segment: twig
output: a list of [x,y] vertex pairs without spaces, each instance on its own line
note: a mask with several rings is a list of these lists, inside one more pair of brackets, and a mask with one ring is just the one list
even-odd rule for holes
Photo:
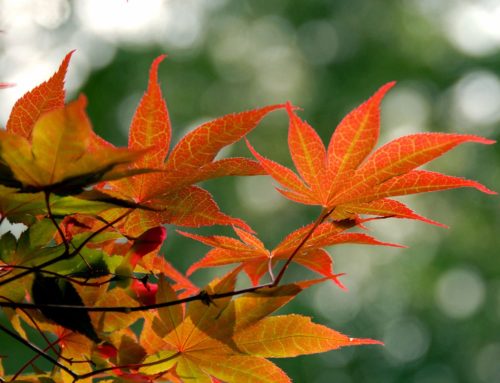
[[23,338],[17,334],[1,324],[0,325],[0,330],[4,331],[8,335],[15,339],[38,354],[42,357],[50,362],[56,366],[64,370],[76,380],[79,376],[70,369],[62,364],[56,359],[49,355],[43,350]]
[[301,241],[284,264],[277,277],[271,282],[255,286],[222,293],[210,294],[204,291],[192,296],[180,299],[148,305],[138,306],[105,306],[95,307],[70,305],[48,304],[18,303],[4,302],[0,302],[0,307],[21,308],[31,309],[52,308],[79,310],[90,312],[117,312],[126,313],[146,311],[196,301],[214,300],[253,292],[266,288],[276,287],[281,280],[288,266],[296,255],[305,244],[314,232],[316,228],[328,218],[332,214],[334,209],[323,212],[315,222],[313,226]]
[[[97,287],[111,282],[116,275],[117,274],[108,273],[98,276],[100,277],[109,276],[113,276],[105,281],[99,282],[88,282],[88,278],[82,278],[86,281],[82,281],[76,278],[69,275],[64,275],[56,272],[42,269],[44,270],[38,270],[38,272],[67,280],[71,282],[82,286]],[[16,269],[30,270],[34,268],[29,266],[16,265],[12,265],[6,264],[1,267]]]
[[108,224],[102,227],[91,234],[71,253],[65,252],[53,259],[45,262],[41,264],[30,269],[3,280],[0,280],[0,286],[7,284],[23,277],[30,274],[52,265],[61,261],[72,257],[80,252],[86,245],[90,241],[98,235],[108,228],[121,220],[131,213],[131,209]]
[[[13,376],[11,380],[11,382],[15,382],[17,377],[27,368],[35,362],[40,356],[40,354],[37,354],[34,356],[23,365]],[[52,348],[61,340],[59,339],[58,339],[53,342],[49,342],[48,346],[42,351],[46,352],[50,349],[54,349]],[[58,354],[58,358],[62,356]]]
[[331,208],[330,210],[323,210],[322,212],[309,231],[302,240],[289,257],[285,263],[282,267],[277,276],[273,281],[271,285],[273,287],[277,286],[283,277],[285,272],[292,261],[312,235],[319,225],[321,225],[333,212],[335,208]]
[[119,365],[111,367],[102,368],[85,374],[80,375],[73,381],[75,382],[81,379],[85,379],[99,374],[105,372],[118,369],[137,369],[143,367],[153,366],[167,361],[172,359],[180,355],[180,351],[168,357],[158,360],[154,362],[139,364]]
[[60,236],[65,248],[65,253],[69,253],[69,245],[66,239],[65,235],[55,219],[52,213],[50,205],[50,192],[45,190],[44,194],[47,211],[49,218],[52,222]]

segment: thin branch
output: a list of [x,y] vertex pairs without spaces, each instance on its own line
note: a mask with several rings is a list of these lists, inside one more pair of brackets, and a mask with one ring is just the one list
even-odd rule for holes
[[[37,331],[41,336],[47,343],[49,345],[51,344],[50,340],[46,337],[44,333],[30,313],[25,309],[20,308],[20,309],[30,320]],[[15,303],[14,301],[5,296],[0,296],[0,298],[4,299],[9,302]],[[53,349],[52,350],[57,354],[58,354],[57,350]]]
[[70,309],[80,310],[90,312],[117,312],[126,313],[146,311],[195,301],[203,301],[219,299],[256,291],[265,288],[274,287],[272,282],[256,286],[222,293],[210,294],[204,291],[192,296],[180,299],[153,304],[140,306],[104,306],[98,307],[70,305],[50,304],[19,303],[15,302],[0,302],[0,307],[35,309],[49,308]]
[[53,215],[51,210],[50,201],[50,194],[49,190],[44,192],[46,206],[48,215],[53,224],[56,228],[63,242],[65,250],[65,253],[69,253],[69,244],[67,241],[64,233],[58,224]]
[[130,214],[133,210],[134,209],[129,209],[129,210],[115,219],[115,220],[111,221],[91,234],[73,251],[72,256],[81,251],[92,239],[117,223],[123,219]]
[[146,311],[196,301],[209,301],[234,296],[257,291],[262,289],[275,287],[278,285],[290,263],[314,232],[318,226],[322,223],[333,213],[334,208],[323,212],[314,223],[312,227],[292,253],[283,266],[278,275],[273,281],[260,285],[222,293],[210,294],[204,291],[192,296],[180,299],[164,302],[149,305],[137,306],[105,306],[97,307],[53,304],[14,303],[6,302],[0,302],[0,307],[23,308],[31,309],[54,308],[80,310],[90,312],[117,312],[126,313]]
[[38,354],[42,357],[50,362],[54,365],[64,370],[76,380],[79,376],[70,369],[62,364],[56,359],[49,355],[43,350],[23,338],[17,334],[1,324],[0,325],[0,330],[4,331],[8,335],[15,339]]
[[96,375],[101,374],[101,373],[118,369],[138,369],[144,367],[153,366],[170,360],[175,358],[180,355],[180,351],[168,357],[152,362],[139,364],[119,365],[100,369],[84,374],[77,376],[79,377],[75,379],[75,383],[77,380],[89,378]]
[[108,224],[102,227],[91,234],[71,253],[65,252],[59,256],[51,260],[47,261],[42,264],[33,267],[32,269],[24,271],[9,278],[0,281],[0,286],[7,284],[23,277],[30,274],[52,265],[61,261],[72,257],[77,254],[94,238],[98,235],[130,214],[132,210],[129,210]]
[[322,212],[309,231],[302,240],[289,257],[283,266],[277,276],[273,281],[271,285],[273,287],[277,286],[283,277],[285,272],[292,261],[312,235],[317,228],[332,214],[335,208],[335,207],[328,210],[323,210]]
[[[36,354],[21,367],[13,376],[11,380],[11,382],[15,382],[17,377],[27,368],[35,362],[40,356],[40,354]],[[53,349],[53,347],[59,343],[60,339],[58,339],[53,342],[49,342],[48,346],[42,351],[46,352],[51,349]],[[60,355],[57,356],[60,357]]]
[[[84,281],[78,279],[69,275],[64,275],[53,271],[45,270],[38,270],[40,273],[54,276],[55,277],[67,280],[73,283],[83,286],[98,287],[111,282],[116,275],[117,274],[108,273],[98,276],[100,277],[109,276],[113,276],[108,279],[104,281],[100,282],[88,282],[88,278],[82,278]],[[15,265],[10,265],[6,264],[1,266],[3,267],[17,269],[30,270],[34,268],[29,266]],[[134,277],[129,277],[132,278]]]

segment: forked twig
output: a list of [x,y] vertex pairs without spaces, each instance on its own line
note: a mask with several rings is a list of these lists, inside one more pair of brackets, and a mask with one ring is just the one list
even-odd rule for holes
[[52,265],[61,261],[72,257],[77,254],[94,238],[98,235],[130,214],[132,210],[128,210],[128,211],[121,215],[117,218],[106,225],[100,228],[88,236],[75,250],[70,253],[65,250],[62,254],[51,260],[45,262],[39,265],[33,267],[29,270],[26,270],[9,278],[0,281],[0,286],[7,284],[23,277],[30,274]]
[[280,270],[277,276],[273,281],[271,285],[273,287],[277,286],[283,277],[285,272],[292,261],[312,235],[317,228],[332,214],[335,208],[335,207],[328,210],[323,210],[319,217],[316,220],[311,228],[298,245],[289,257],[285,263]]
[[38,354],[43,358],[47,360],[54,365],[62,369],[72,376],[75,380],[78,379],[78,374],[74,373],[72,370],[62,364],[57,360],[35,345],[26,340],[19,335],[12,331],[8,328],[0,324],[0,329],[8,335],[32,350]]
[[[205,291],[201,291],[197,294],[192,296],[180,299],[148,305],[136,306],[105,306],[97,307],[53,304],[41,304],[10,302],[4,302],[0,301],[0,307],[31,309],[53,308],[79,310],[90,312],[116,312],[127,313],[145,311],[162,308],[195,301],[201,301],[205,302],[253,292],[266,288],[276,287],[281,281],[288,267],[293,260],[313,234],[316,229],[333,213],[334,208],[327,210],[323,210],[319,217],[288,258],[275,278],[273,274],[272,265],[272,259],[270,259],[268,266],[271,282],[250,287],[221,293],[209,294]],[[65,250],[63,254],[38,266],[33,267],[26,271],[0,282],[0,286],[34,272],[39,271],[46,272],[43,268],[78,254],[92,239],[130,214],[131,210],[125,213],[114,220],[107,223],[102,227],[91,234],[76,248],[69,253],[69,246],[66,241]],[[96,370],[82,375],[78,375],[36,346],[25,340],[16,334],[0,325],[2,330],[21,342],[55,365],[63,369],[71,375],[76,383],[78,380],[91,377],[116,368],[134,368],[148,366],[152,363],[137,365],[117,366]],[[55,224],[61,237],[65,240],[61,230],[56,221]],[[55,220],[49,210],[49,215],[54,223]],[[151,362],[156,365],[159,361]]]

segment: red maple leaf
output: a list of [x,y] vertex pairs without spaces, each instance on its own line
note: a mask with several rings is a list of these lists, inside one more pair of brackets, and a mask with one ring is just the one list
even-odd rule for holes
[[438,133],[421,133],[405,136],[392,141],[373,151],[379,137],[380,125],[380,104],[384,95],[395,83],[388,83],[382,87],[367,101],[347,115],[334,131],[327,149],[315,130],[297,116],[292,106],[288,103],[287,108],[290,120],[288,139],[289,150],[298,174],[285,167],[262,156],[248,143],[249,148],[262,166],[281,186],[278,190],[289,199],[304,204],[323,206],[336,219],[352,218],[357,214],[371,214],[379,216],[416,219],[436,223],[414,213],[402,203],[388,198],[395,196],[464,187],[472,187],[489,194],[497,194],[477,182],[424,170],[415,170],[420,166],[438,157],[460,144],[467,142],[491,144],[495,141],[473,135]]

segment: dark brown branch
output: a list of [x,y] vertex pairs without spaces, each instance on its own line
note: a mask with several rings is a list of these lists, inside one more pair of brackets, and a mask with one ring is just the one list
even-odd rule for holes
[[180,351],[168,357],[153,362],[138,364],[120,365],[99,369],[85,374],[79,375],[74,381],[76,382],[77,380],[89,378],[96,375],[101,374],[101,373],[118,369],[138,369],[144,367],[153,366],[165,362],[174,358],[180,355]]
[[46,191],[44,193],[45,198],[45,202],[49,219],[51,220],[57,231],[64,245],[65,251],[65,253],[69,253],[69,244],[66,239],[65,235],[55,219],[54,215],[52,213],[50,203],[50,192]]
[[[40,358],[40,354],[36,354],[21,367],[12,377],[11,382],[15,382],[18,376],[27,368],[31,365],[39,358]],[[49,350],[54,348],[53,347],[61,340],[58,339],[53,342],[49,342],[48,346],[43,350],[45,353]],[[60,355],[57,356],[60,357]]]
[[7,284],[23,277],[30,274],[52,265],[61,261],[72,257],[77,254],[94,238],[98,235],[130,214],[131,210],[128,211],[106,225],[97,230],[88,236],[73,252],[69,253],[65,251],[59,256],[51,260],[45,262],[41,264],[30,269],[3,280],[0,280],[0,286]]
[[[89,312],[118,312],[127,313],[145,311],[196,301],[209,302],[215,300],[258,291],[262,289],[276,287],[280,282],[290,264],[312,235],[319,225],[320,225],[333,213],[334,208],[328,210],[324,210],[281,268],[279,273],[275,279],[272,270],[272,260],[270,260],[269,271],[272,281],[268,283],[242,289],[222,293],[208,294],[205,290],[192,296],[180,299],[148,305],[129,307],[131,306],[118,306],[96,307],[67,305],[47,304],[18,303],[14,302],[0,302],[0,307],[5,307],[29,309],[54,308],[64,309],[81,310]],[[0,286],[28,274],[39,270],[43,272],[42,268],[49,266],[64,259],[69,258],[79,253],[90,240],[128,215],[132,211],[127,211],[126,213],[97,230],[84,240],[75,250],[70,253],[66,250],[63,254],[50,261],[48,261],[41,265],[31,268],[6,280],[0,282]],[[29,347],[34,350],[41,356],[49,360],[57,366],[68,372],[73,378],[75,382],[79,380],[94,376],[104,372],[118,368],[127,368],[148,366],[149,364],[122,366],[117,366],[93,371],[83,375],[79,375],[71,371],[66,367],[40,349],[9,330],[5,329],[1,326],[0,328]],[[159,361],[152,363],[156,365]]]
[[15,339],[38,354],[43,358],[47,360],[56,366],[62,369],[72,376],[76,380],[79,376],[70,369],[62,364],[56,359],[49,355],[43,350],[23,338],[17,334],[1,324],[0,325],[0,329],[8,335]]
[[138,306],[107,306],[95,307],[68,305],[46,304],[0,302],[0,307],[20,308],[33,309],[49,308],[72,309],[90,312],[118,312],[125,313],[145,311],[196,301],[214,300],[243,294],[257,291],[266,288],[276,287],[281,280],[288,266],[296,255],[315,231],[318,226],[322,223],[333,213],[334,208],[322,212],[309,231],[304,237],[292,253],[283,266],[278,275],[273,281],[265,284],[222,293],[210,294],[204,291],[192,296],[180,299],[148,305]]
[[208,294],[204,291],[192,296],[180,299],[148,305],[138,306],[109,306],[95,307],[70,305],[48,304],[43,304],[7,302],[0,302],[0,307],[32,309],[53,308],[79,310],[90,312],[116,312],[127,313],[145,311],[196,301],[206,301],[207,299],[214,300],[256,291],[264,288],[275,287],[270,283],[260,285],[243,289],[222,293]]
[[[69,275],[65,275],[55,272],[47,270],[38,270],[38,272],[60,278],[64,279],[71,282],[82,286],[97,287],[111,282],[116,275],[117,274],[107,273],[100,276],[113,276],[105,281],[99,282],[88,282],[88,278],[82,278],[84,281],[78,279]],[[0,266],[2,267],[16,269],[30,270],[34,267],[18,265],[13,265],[5,264]]]

